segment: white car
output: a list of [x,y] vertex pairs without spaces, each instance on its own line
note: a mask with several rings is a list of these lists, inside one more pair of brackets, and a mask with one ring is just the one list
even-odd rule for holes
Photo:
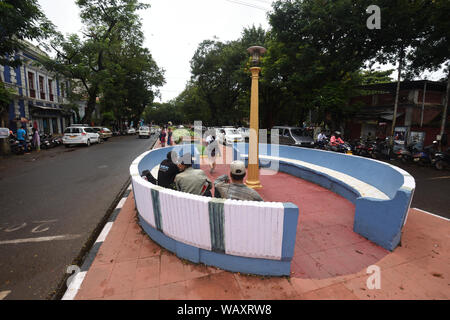
[[132,127],[127,130],[127,134],[132,135],[136,134],[136,130]]
[[138,131],[139,138],[144,138],[142,137],[150,138],[150,128],[147,126],[141,126]]
[[231,144],[239,142],[245,142],[245,140],[240,133],[236,129],[232,128],[223,128],[224,133],[221,133],[219,140],[219,141],[225,145]]
[[64,134],[62,139],[65,146],[68,147],[71,145],[79,144],[83,144],[89,147],[93,143],[100,143],[100,136],[93,128],[84,126],[70,126],[65,129]]

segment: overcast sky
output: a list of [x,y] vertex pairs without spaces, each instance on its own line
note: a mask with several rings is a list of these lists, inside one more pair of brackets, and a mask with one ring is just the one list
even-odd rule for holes
[[[166,102],[181,93],[190,77],[190,61],[199,43],[207,39],[211,39],[215,36],[222,41],[236,40],[240,37],[243,29],[252,25],[261,26],[266,30],[268,29],[267,12],[271,10],[271,0],[140,0],[151,5],[149,9],[140,12],[143,24],[145,39],[144,47],[148,47],[159,67],[165,70],[166,85],[161,88],[161,100],[155,100]],[[81,30],[82,26],[79,16],[79,10],[74,0],[38,0],[43,12],[57,27],[61,33],[77,33]],[[427,74],[429,80],[439,80],[443,75],[442,71],[434,74]],[[393,68],[393,66],[382,66],[381,69]],[[391,75],[396,78],[396,72]]]

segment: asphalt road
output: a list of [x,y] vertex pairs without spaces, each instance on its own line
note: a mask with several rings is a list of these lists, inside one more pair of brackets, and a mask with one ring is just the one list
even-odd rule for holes
[[389,163],[403,169],[412,175],[415,179],[416,187],[411,205],[412,208],[417,208],[450,219],[450,170],[437,171],[434,167],[424,166],[423,167],[413,163],[409,164],[403,164],[397,160],[391,160]]
[[52,295],[65,275],[67,268],[79,254],[85,244],[108,210],[129,177],[129,166],[134,158],[151,147],[156,139],[155,135],[149,139],[139,139],[135,136],[112,137],[105,143],[88,147],[75,147],[67,149],[62,146],[26,155],[0,159],[0,299],[49,299]]

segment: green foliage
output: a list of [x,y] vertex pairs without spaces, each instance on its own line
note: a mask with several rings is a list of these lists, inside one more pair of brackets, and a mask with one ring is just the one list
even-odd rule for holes
[[0,0],[0,7],[0,65],[7,65],[15,67],[22,63],[20,57],[15,55],[16,52],[24,47],[22,40],[38,40],[47,38],[54,29],[54,25],[49,21],[41,10],[37,0]]
[[80,16],[84,26],[82,39],[74,34],[65,37],[57,32],[54,36],[51,45],[58,54],[55,60],[48,59],[45,63],[47,67],[69,78],[74,79],[72,90],[82,95],[87,102],[86,112],[83,122],[90,122],[92,114],[97,104],[97,98],[100,97],[100,102],[103,112],[112,112],[115,120],[128,120],[137,123],[146,105],[151,103],[158,92],[154,89],[164,83],[163,72],[159,69],[148,50],[141,46],[144,39],[141,28],[141,24],[137,11],[148,8],[149,5],[141,3],[136,0],[78,0],[77,4],[80,8]]

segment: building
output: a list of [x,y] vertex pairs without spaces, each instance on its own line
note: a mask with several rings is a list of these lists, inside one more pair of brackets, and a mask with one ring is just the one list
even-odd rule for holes
[[61,134],[64,130],[73,120],[73,112],[64,107],[69,103],[67,98],[67,94],[70,84],[68,80],[57,76],[40,65],[38,63],[39,56],[49,56],[37,47],[28,42],[24,42],[26,48],[16,53],[21,57],[24,62],[21,66],[14,68],[7,66],[0,66],[0,76],[6,87],[10,89],[14,92],[14,97],[9,107],[7,126],[14,131],[19,127],[26,123],[29,128],[36,127],[42,132],[53,134]]
[[[417,81],[403,81],[400,85],[399,98],[395,125],[397,134],[404,132],[404,136],[407,143],[414,142],[421,139],[423,144],[428,145],[432,143],[440,133],[441,124],[446,91],[446,82],[439,82],[424,80]],[[390,136],[392,126],[397,82],[392,82],[360,86],[359,88],[365,91],[365,94],[351,99],[350,104],[357,104],[361,106],[360,110],[355,117],[346,123],[348,138],[353,139],[367,136],[369,132],[374,137],[384,138]],[[449,118],[447,114],[446,131],[448,137],[449,131]]]

